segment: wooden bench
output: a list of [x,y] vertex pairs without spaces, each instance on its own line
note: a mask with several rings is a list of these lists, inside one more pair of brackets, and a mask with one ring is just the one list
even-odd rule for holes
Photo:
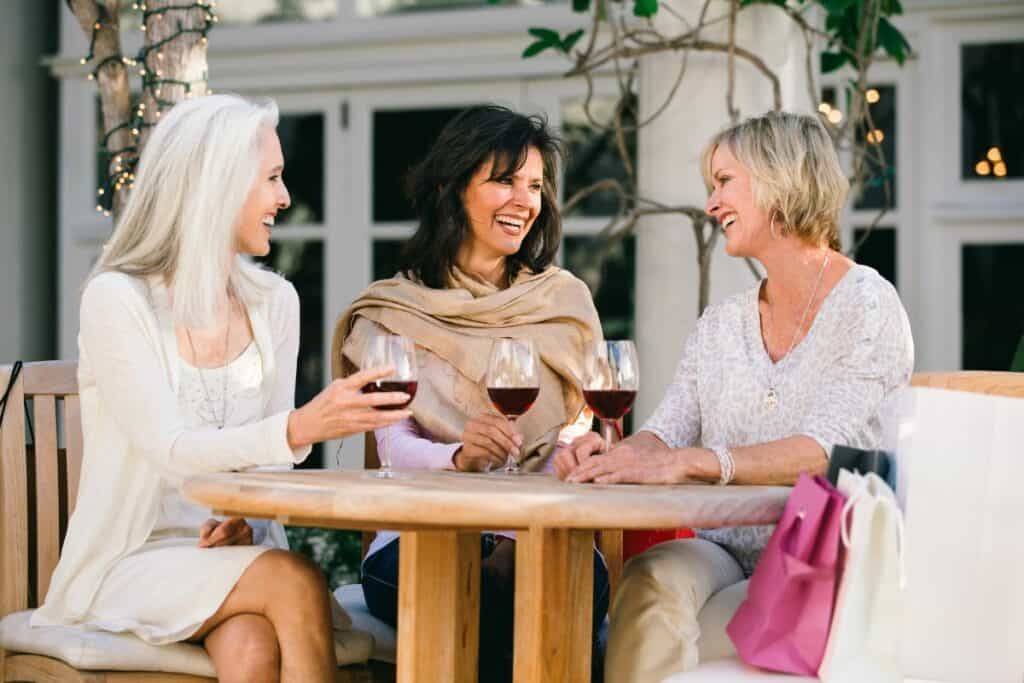
[[[57,563],[68,520],[74,509],[83,454],[80,407],[75,362],[51,362],[26,363],[12,387],[0,433],[0,574],[0,636],[25,623],[29,610],[37,606],[46,594],[53,571]],[[164,657],[185,665],[183,673],[86,667],[79,669],[57,658],[0,647],[0,680],[41,682],[74,681],[85,683],[194,683],[216,681],[212,677],[212,663],[201,646],[183,643],[154,647],[130,635],[89,632],[83,629],[46,629],[41,629],[39,637],[58,641],[63,638],[81,638],[73,647],[77,652],[92,650],[92,655],[102,655],[106,646],[131,648],[132,661],[140,660],[139,669],[160,668]],[[340,683],[372,683],[378,680],[373,664],[341,666],[337,679]],[[0,365],[0,393],[8,386],[13,367]],[[31,400],[32,423],[26,422],[25,400]]]

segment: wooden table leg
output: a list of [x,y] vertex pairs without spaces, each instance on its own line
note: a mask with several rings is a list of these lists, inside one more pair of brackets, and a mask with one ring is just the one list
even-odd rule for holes
[[401,532],[400,541],[397,653],[396,675],[398,683],[421,683],[425,681],[450,681],[454,683],[476,683],[479,636],[480,550],[480,532],[462,533],[450,531]]
[[593,531],[546,529],[532,529],[517,533],[516,560],[514,674],[515,683],[538,683],[556,681],[563,683],[590,683],[591,665],[593,582]]

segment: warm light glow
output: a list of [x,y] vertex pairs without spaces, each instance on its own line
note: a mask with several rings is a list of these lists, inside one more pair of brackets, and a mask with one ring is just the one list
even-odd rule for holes
[[997,162],[1002,160],[1001,153],[998,147],[991,147],[987,152],[986,156],[988,160],[993,162]]
[[884,132],[880,129],[876,129],[871,131],[867,135],[867,139],[870,143],[875,144],[880,144],[884,139]]
[[999,161],[994,164],[994,174],[998,177],[1002,177],[1006,176],[1007,172],[1007,167],[1003,161]]
[[818,107],[819,112],[826,115],[832,110],[832,106],[827,102],[822,102]]
[[828,115],[828,119],[831,123],[835,124],[839,124],[842,120],[843,115],[841,111],[837,109],[832,109]]
[[975,165],[975,170],[978,175],[985,176],[989,175],[991,169],[988,161],[982,160]]
[[868,90],[867,89],[865,96],[868,103],[872,104],[876,103],[880,100],[880,96],[879,91],[873,88]]

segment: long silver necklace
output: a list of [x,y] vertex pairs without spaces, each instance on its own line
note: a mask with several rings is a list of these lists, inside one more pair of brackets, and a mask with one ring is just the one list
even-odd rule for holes
[[[764,399],[764,407],[770,411],[777,407],[779,399],[776,389],[776,369],[779,363],[793,351],[800,333],[803,328],[812,305],[815,299],[829,262],[829,255],[827,251],[813,289],[801,316],[800,321],[796,327],[786,353],[776,361],[772,361],[769,351],[767,347],[769,364],[768,389]],[[771,329],[774,327],[773,308],[768,301],[768,324],[766,328],[766,340],[770,338]]]
[[185,328],[187,338],[203,392],[205,406],[214,423],[218,429],[223,429],[226,423],[227,391],[227,378],[228,374],[226,367],[229,346],[232,314],[231,301],[229,297],[228,319],[226,329],[222,359],[220,366],[220,371],[222,375],[222,394],[221,409],[219,417],[216,412],[214,402],[211,398],[204,376],[204,369],[198,365],[196,351],[189,328]]

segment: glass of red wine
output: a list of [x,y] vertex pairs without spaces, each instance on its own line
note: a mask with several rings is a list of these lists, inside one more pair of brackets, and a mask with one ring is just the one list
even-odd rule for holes
[[[532,340],[526,339],[498,338],[493,341],[486,378],[487,393],[492,403],[499,412],[512,422],[530,409],[538,397],[540,380],[539,360]],[[507,473],[520,473],[520,466],[514,454],[510,453],[503,471]]]
[[637,353],[634,343],[628,340],[596,342],[593,352],[585,361],[583,394],[587,404],[604,425],[612,424],[620,440],[623,436],[619,421],[631,410],[637,394],[639,382],[639,370]]
[[[361,390],[364,393],[389,392],[404,392],[411,398],[405,403],[378,406],[377,409],[392,410],[405,408],[415,397],[418,385],[415,343],[408,337],[387,334],[374,336],[369,339],[363,354],[362,369],[390,366],[394,368],[392,374],[386,378],[364,385]],[[391,455],[388,441],[387,428],[385,428],[383,449],[379,452],[381,464],[377,474],[378,478],[391,478],[395,475],[391,467]]]

